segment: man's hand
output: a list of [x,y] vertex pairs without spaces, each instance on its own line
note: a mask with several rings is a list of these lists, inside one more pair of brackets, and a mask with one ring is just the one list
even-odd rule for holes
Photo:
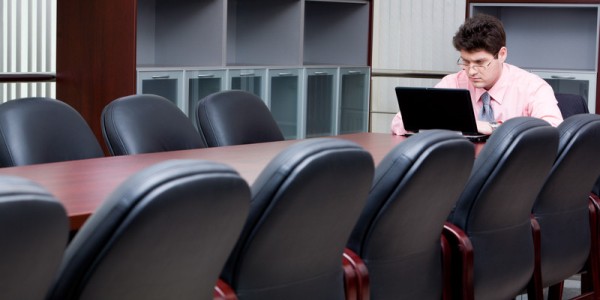
[[492,133],[493,130],[489,122],[483,121],[476,121],[477,125],[477,128],[479,133],[488,135]]

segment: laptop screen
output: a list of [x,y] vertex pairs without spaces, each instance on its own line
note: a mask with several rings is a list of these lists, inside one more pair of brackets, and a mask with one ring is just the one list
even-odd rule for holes
[[395,89],[400,112],[403,120],[404,126],[407,131],[418,132],[419,130],[436,129],[444,129],[463,132],[463,134],[474,135],[478,135],[476,122],[469,91],[465,89],[431,88],[399,87]]

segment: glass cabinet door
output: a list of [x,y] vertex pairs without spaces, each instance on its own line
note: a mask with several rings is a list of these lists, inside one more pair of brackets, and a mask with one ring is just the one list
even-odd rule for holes
[[269,105],[272,114],[284,135],[285,139],[297,139],[301,136],[300,128],[302,128],[299,123],[300,117],[300,83],[301,81],[300,70],[296,69],[268,69],[269,84],[267,101]]
[[201,99],[211,94],[225,90],[226,76],[226,70],[186,70],[187,98],[187,102],[186,100],[188,116],[193,116],[193,111],[196,107],[196,103]]
[[563,93],[581,95],[586,99],[590,113],[596,113],[596,72],[574,72],[552,71],[532,71],[536,74],[543,78],[553,89],[555,93]]
[[315,69],[311,68],[306,70],[305,75],[305,82],[306,86],[305,93],[306,100],[305,101],[306,108],[305,109],[305,138],[324,136],[331,136],[335,134],[336,130],[337,94],[337,88],[338,76],[337,68],[321,69]]
[[184,111],[185,111],[183,100],[183,92],[182,94],[183,86],[183,71],[171,71],[150,70],[146,71],[138,71],[137,86],[137,94],[153,94],[161,96],[171,101]]
[[339,134],[355,133],[368,131],[369,93],[369,80],[370,82],[369,68],[363,67],[358,68],[340,68],[340,74],[341,78],[340,83],[340,98],[339,121]]
[[265,98],[265,90],[264,86],[265,82],[264,77],[265,79],[266,69],[229,69],[229,82],[230,86],[229,89],[236,90],[241,90],[249,92],[254,94],[264,100]]

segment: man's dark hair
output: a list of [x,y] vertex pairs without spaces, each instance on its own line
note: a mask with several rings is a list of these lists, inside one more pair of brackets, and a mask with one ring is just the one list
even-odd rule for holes
[[463,50],[469,52],[481,50],[484,50],[494,55],[498,53],[501,48],[505,46],[506,42],[506,35],[501,21],[492,16],[484,14],[478,14],[466,20],[460,27],[453,38],[453,46],[459,51]]

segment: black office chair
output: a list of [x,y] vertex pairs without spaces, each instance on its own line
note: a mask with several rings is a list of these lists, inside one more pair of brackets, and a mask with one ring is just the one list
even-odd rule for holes
[[6,167],[92,158],[104,156],[101,147],[89,126],[78,112],[64,102],[48,98],[24,98],[5,102],[0,105],[0,167]]
[[588,106],[586,101],[584,97],[580,95],[560,93],[555,93],[555,96],[558,102],[558,106],[564,119],[566,119],[573,115],[578,114],[588,114],[589,112]]
[[112,155],[123,155],[202,148],[207,147],[201,135],[195,129],[193,124],[185,114],[170,101],[160,96],[145,94],[122,97],[113,101],[104,108],[101,121],[103,137]]
[[240,300],[259,299],[325,299],[330,300],[345,299],[342,263],[342,257],[347,241],[365,203],[372,180],[374,166],[370,154],[352,142],[334,139],[313,139],[297,143],[282,152],[269,163],[256,180],[252,187],[252,202],[250,214],[240,238],[222,273],[222,278],[232,286]]
[[463,189],[471,171],[475,156],[473,144],[464,138],[453,133],[440,130],[432,130],[412,136],[394,148],[377,167],[373,183],[366,206],[351,236],[348,247],[362,258],[368,268],[370,299],[442,299],[443,286],[441,245],[440,240],[444,223]]
[[56,274],[67,243],[69,228],[68,219],[64,208],[53,196],[40,186],[28,180],[22,178],[6,176],[0,176],[0,239],[2,243],[0,250],[0,299],[44,299]]
[[[597,249],[597,238],[589,233],[595,232],[596,222],[590,222],[589,198],[589,192],[600,172],[600,156],[597,151],[600,147],[600,116],[593,114],[583,114],[569,117],[559,125],[560,140],[557,157],[551,172],[544,185],[533,207],[533,214],[539,226],[540,242],[537,249],[540,256],[541,264],[536,271],[535,275],[544,288],[550,286],[550,294],[559,293],[553,296],[562,299],[561,291],[563,281],[583,270],[587,262],[588,271],[587,275],[594,277],[593,288],[590,292],[597,297],[600,292],[600,284],[598,274],[598,251],[590,251],[591,247]],[[536,291],[540,297],[542,292],[541,288]],[[536,295],[531,294],[534,300]],[[591,214],[594,219],[596,214]]]
[[224,264],[240,233],[248,212],[250,193],[248,185],[234,170],[222,164],[204,161],[182,160],[171,160],[150,167],[132,176],[115,190],[102,205],[86,222],[67,248],[57,279],[47,299],[212,299],[214,287]]
[[194,117],[196,126],[210,147],[256,143],[278,141],[284,140],[283,134],[277,124],[268,108],[260,98],[253,94],[244,91],[234,90],[214,93],[198,101]]
[[[451,277],[462,281],[454,282],[455,292],[461,294],[461,299],[512,299],[526,287],[534,271],[534,246],[530,218],[533,204],[553,164],[558,146],[558,131],[543,120],[529,117],[518,117],[506,121],[493,133],[476,159],[471,176],[450,217],[445,232],[453,245],[461,241],[461,268]],[[461,229],[466,235],[455,236],[449,233],[461,233]]]

